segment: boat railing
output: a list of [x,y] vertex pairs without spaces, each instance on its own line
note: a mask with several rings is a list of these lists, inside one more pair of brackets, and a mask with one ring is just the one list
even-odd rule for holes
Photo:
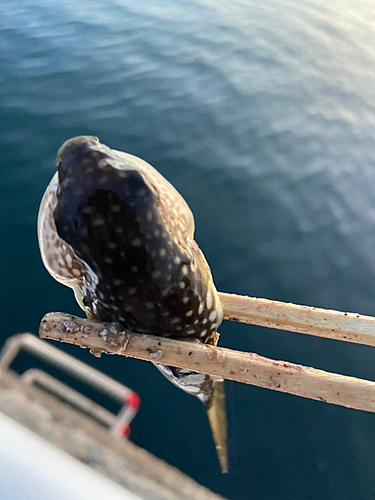
[[5,371],[9,370],[19,352],[23,350],[56,367],[73,377],[90,386],[122,405],[117,415],[111,412],[76,390],[42,370],[37,368],[30,368],[23,373],[20,378],[26,385],[36,385],[63,400],[96,420],[109,429],[112,434],[119,437],[128,437],[130,433],[130,424],[138,411],[140,403],[138,395],[128,387],[68,354],[52,346],[29,333],[15,335],[7,339],[0,353],[0,369]]

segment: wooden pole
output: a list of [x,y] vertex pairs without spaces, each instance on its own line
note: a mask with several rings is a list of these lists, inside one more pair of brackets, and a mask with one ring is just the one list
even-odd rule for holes
[[320,337],[368,345],[375,346],[375,318],[354,313],[342,312],[286,303],[264,299],[224,293],[219,293],[224,309],[224,319],[277,329],[312,335]]
[[61,313],[50,313],[43,317],[38,334],[43,338],[51,339],[78,345],[84,348],[89,348],[93,354],[99,355],[102,353],[122,355],[184,368],[213,375],[240,382],[338,405],[366,411],[375,412],[375,382],[368,381],[327,372],[295,364],[269,359],[256,354],[230,350],[203,344],[179,341],[149,335],[135,334],[128,331],[118,331],[114,325],[107,325]]

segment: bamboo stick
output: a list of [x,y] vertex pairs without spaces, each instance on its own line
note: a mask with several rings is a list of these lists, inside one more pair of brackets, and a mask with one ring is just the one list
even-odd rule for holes
[[219,293],[224,310],[224,319],[277,329],[284,330],[343,341],[375,346],[375,318],[354,313],[342,312],[286,303],[259,298],[223,293]]
[[90,348],[93,353],[100,356],[101,352],[132,357],[198,371],[240,382],[338,405],[371,412],[375,412],[375,382],[368,381],[327,372],[295,364],[265,358],[253,353],[247,353],[225,349],[203,344],[178,341],[149,335],[134,334],[128,331],[120,332],[112,325],[106,325],[62,313],[48,313],[42,320],[39,332],[40,338],[46,338],[78,345],[84,348]]

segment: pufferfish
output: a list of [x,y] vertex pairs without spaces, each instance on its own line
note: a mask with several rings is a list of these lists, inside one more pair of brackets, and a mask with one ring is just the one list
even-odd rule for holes
[[[73,289],[77,301],[88,317],[103,322],[115,322],[132,332],[214,344],[217,330],[223,319],[223,310],[209,267],[203,254],[194,240],[194,217],[187,203],[174,187],[153,167],[141,159],[126,153],[113,150],[99,142],[96,137],[80,136],[66,141],[59,150],[56,158],[57,170],[45,192],[40,207],[38,219],[38,239],[43,262],[49,273],[59,282]],[[175,385],[200,399],[206,408],[222,471],[227,473],[227,430],[223,379],[187,370],[153,363]]]

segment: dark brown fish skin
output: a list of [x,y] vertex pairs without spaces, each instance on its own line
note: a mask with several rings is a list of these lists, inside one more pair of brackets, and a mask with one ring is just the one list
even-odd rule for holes
[[142,173],[132,167],[122,171],[110,165],[110,157],[104,152],[93,149],[92,144],[80,142],[69,147],[58,166],[59,179],[58,202],[54,212],[54,219],[59,236],[71,246],[77,256],[88,264],[98,279],[95,289],[90,290],[88,301],[95,304],[97,316],[103,321],[116,321],[133,331],[177,338],[197,338],[204,343],[214,336],[217,328],[217,316],[210,321],[211,310],[206,305],[207,285],[202,278],[200,267],[196,263],[191,267],[191,258],[171,236],[164,226],[158,207],[160,203],[158,192]]
[[[211,343],[222,320],[222,308],[207,264],[198,246],[189,234],[188,216],[185,217],[186,231],[181,211],[189,210],[185,202],[179,198],[180,218],[175,220],[170,205],[162,197],[160,180],[158,186],[153,176],[125,161],[121,169],[114,166],[118,164],[118,155],[95,138],[79,137],[64,143],[57,156],[59,186],[57,190],[57,203],[53,215],[58,235],[70,247],[77,259],[84,261],[81,291],[86,312],[104,322],[115,322],[135,332],[182,339],[194,339],[206,343]],[[155,363],[158,369],[172,382],[185,391],[196,396],[205,404],[223,472],[228,470],[226,446],[226,418],[223,380],[207,375]]]

